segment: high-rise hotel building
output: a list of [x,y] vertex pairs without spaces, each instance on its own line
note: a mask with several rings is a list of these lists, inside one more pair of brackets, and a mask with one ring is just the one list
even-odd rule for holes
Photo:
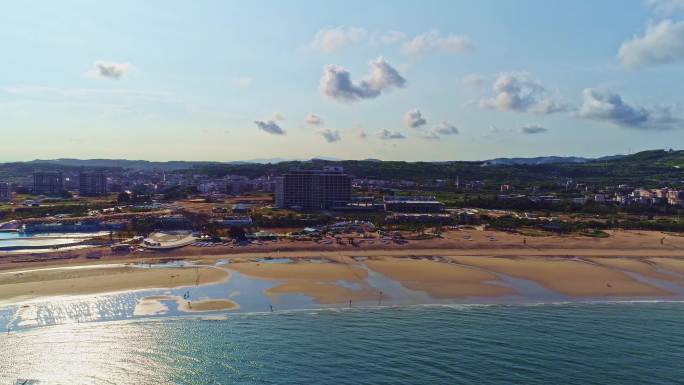
[[329,166],[319,170],[292,170],[276,179],[276,206],[280,208],[289,208],[305,210],[313,210],[330,209],[343,206],[351,201],[351,177],[345,173],[342,167]]

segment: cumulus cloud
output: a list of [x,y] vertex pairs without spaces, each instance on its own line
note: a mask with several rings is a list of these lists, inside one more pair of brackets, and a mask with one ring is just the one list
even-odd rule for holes
[[621,96],[615,93],[599,91],[599,90],[588,88],[583,91],[583,104],[577,114],[578,117],[607,122],[622,127],[638,129],[668,129],[679,128],[683,126],[684,120],[675,113],[674,109],[670,106],[662,106],[648,107],[630,104],[624,101]]
[[428,130],[422,130],[420,137],[424,139],[436,140],[441,139],[441,136],[455,135],[459,133],[458,128],[455,126],[445,121],[443,121],[434,125]]
[[267,133],[275,135],[285,135],[285,131],[276,123],[272,120],[264,121],[257,120],[253,122],[257,125],[257,127]]
[[442,121],[432,127],[432,131],[437,134],[442,135],[454,135],[459,133],[457,127],[445,121]]
[[481,88],[484,84],[484,79],[480,76],[476,74],[470,74],[463,77],[462,82],[465,85],[472,88]]
[[537,134],[544,133],[548,131],[549,130],[544,127],[539,125],[529,124],[531,125],[526,125],[520,128],[521,133],[526,134]]
[[657,24],[649,26],[643,36],[636,36],[631,40],[624,42],[620,47],[618,53],[618,57],[622,64],[629,68],[641,68],[649,66],[669,63],[684,60],[684,21],[675,22],[671,20],[663,20]]
[[387,129],[381,129],[377,134],[378,138],[382,140],[390,140],[401,139],[405,139],[406,137],[405,135],[399,132],[395,131],[391,131]]
[[525,73],[500,73],[493,86],[494,96],[488,99],[483,99],[479,102],[481,107],[502,110],[508,110],[520,112],[533,112],[541,114],[550,114],[567,110],[567,106],[554,99],[541,83],[531,78],[529,74]]
[[366,77],[361,80],[356,82],[351,79],[350,72],[341,66],[331,64],[324,66],[324,73],[320,81],[320,90],[324,95],[333,100],[340,102],[351,102],[378,97],[381,93],[386,92],[394,88],[401,88],[405,86],[406,81],[395,68],[390,65],[383,57],[379,57],[369,63],[370,68],[370,72]]
[[426,124],[427,122],[425,118],[423,117],[421,112],[417,109],[413,109],[405,113],[404,121],[407,126],[411,128],[416,128]]
[[323,121],[321,117],[315,114],[311,113],[305,118],[305,123],[312,125],[318,126],[323,124]]
[[99,60],[94,63],[93,68],[87,73],[93,77],[105,78],[114,79],[118,79],[126,75],[133,67],[130,63],[122,63]]
[[253,78],[249,77],[237,77],[232,79],[233,84],[237,87],[243,88],[247,88],[250,87],[253,81]]
[[311,47],[316,50],[325,53],[334,53],[345,47],[363,40],[366,39],[367,33],[364,28],[338,26],[340,27],[329,28],[325,28],[318,31],[310,44]]
[[669,16],[679,12],[684,11],[684,0],[646,0],[646,4],[653,9],[656,14],[663,16]]
[[466,36],[453,34],[445,36],[441,36],[438,30],[432,30],[432,31],[421,34],[406,42],[402,47],[402,52],[407,55],[417,55],[434,52],[461,53],[474,49],[474,43]]
[[326,128],[327,129],[322,129],[317,132],[319,134],[327,141],[325,142],[331,143],[336,142],[341,140],[341,137],[338,130],[334,130]]

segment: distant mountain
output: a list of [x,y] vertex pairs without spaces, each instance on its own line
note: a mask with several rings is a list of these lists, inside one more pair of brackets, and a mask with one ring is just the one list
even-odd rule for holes
[[[216,165],[227,165],[244,166],[252,164],[275,165],[282,163],[290,163],[327,162],[345,164],[349,166],[362,163],[371,164],[394,163],[371,158],[358,161],[348,161],[330,157],[320,156],[309,159],[279,158],[258,158],[239,161],[220,162],[200,161],[170,161],[164,162],[140,160],[112,159],[77,159],[65,158],[46,160],[39,159],[27,162],[18,162],[12,163],[15,167],[21,164],[25,167],[57,166],[70,167],[142,169],[155,169],[168,171],[189,169],[198,167]],[[432,164],[436,166],[466,164],[481,166],[512,166],[559,165],[566,164],[571,165],[603,163],[613,164],[654,166],[663,167],[684,167],[684,151],[664,150],[650,150],[628,155],[613,155],[594,158],[570,156],[548,156],[534,157],[496,158],[479,162],[469,161],[423,162]],[[400,162],[409,164],[422,162]],[[289,167],[294,165],[281,165]]]
[[544,157],[516,158],[497,158],[485,161],[486,165],[535,165],[549,164],[562,163],[585,163],[593,160],[593,159],[581,157],[572,157],[546,156]]
[[215,164],[273,164],[296,161],[304,162],[312,160],[339,161],[342,159],[321,156],[310,159],[265,158],[258,158],[241,161],[218,162],[204,161],[167,161],[163,162],[159,161],[135,160],[117,159],[81,159],[65,158],[42,160],[44,159],[38,159],[22,163],[28,165],[43,165],[47,164],[61,166],[80,167],[99,168],[150,169],[155,169],[168,171],[188,169],[200,166]]
[[569,164],[578,164],[599,161],[605,161],[624,158],[627,155],[613,155],[596,158],[591,158],[570,156],[566,157],[556,156],[528,157],[530,158],[521,157],[515,158],[497,158],[485,161],[484,165],[535,165],[556,164],[560,164],[564,163]]
[[98,168],[97,167],[109,168],[142,169],[157,169],[170,171],[171,170],[188,169],[198,165],[214,164],[219,162],[209,162],[177,161],[160,162],[141,160],[109,159],[82,159],[60,158],[61,159],[43,160],[39,159],[27,162],[25,164],[51,164],[65,166]]

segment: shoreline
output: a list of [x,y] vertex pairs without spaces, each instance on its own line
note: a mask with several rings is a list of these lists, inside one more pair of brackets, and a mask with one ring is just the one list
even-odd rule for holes
[[0,271],[0,305],[57,297],[108,294],[208,286],[229,282],[235,273],[272,284],[262,292],[275,301],[282,295],[302,294],[321,304],[341,304],[348,301],[365,302],[396,299],[392,293],[383,292],[382,285],[399,284],[405,290],[424,293],[434,300],[467,300],[471,298],[504,298],[524,295],[532,289],[516,287],[516,281],[535,285],[539,295],[551,293],[573,299],[594,298],[647,298],[666,299],[680,295],[684,300],[684,259],[665,257],[597,257],[522,256],[414,255],[367,255],[361,258],[347,255],[301,255],[294,257],[279,256],[273,259],[256,255],[214,260],[200,259],[186,260],[181,263],[162,263],[146,266],[137,261],[132,264],[123,263],[57,264]]
[[[679,250],[679,241],[684,249],[684,237],[678,237],[663,250],[642,245],[661,241],[662,233],[620,232],[611,241],[552,236],[538,241],[536,247],[512,247],[518,236],[499,232],[480,232],[482,240],[464,241],[475,247],[459,248],[451,247],[464,232],[450,233],[452,238],[443,243],[417,241],[398,247],[366,249],[336,247],[326,250],[280,250],[251,248],[227,251],[217,247],[216,253],[198,255],[177,250],[172,253],[147,252],[130,255],[114,255],[93,259],[81,254],[68,259],[50,258],[28,261],[0,262],[0,310],[21,303],[32,303],[31,307],[41,307],[40,303],[98,302],[97,296],[112,298],[128,298],[121,308],[127,318],[169,314],[266,311],[276,309],[344,308],[348,306],[399,305],[558,303],[657,301],[684,301],[684,250]],[[27,317],[18,307],[16,317]],[[493,236],[497,237],[496,248],[491,245]],[[278,247],[281,243],[271,243],[269,247]],[[415,243],[430,247],[413,247]]]

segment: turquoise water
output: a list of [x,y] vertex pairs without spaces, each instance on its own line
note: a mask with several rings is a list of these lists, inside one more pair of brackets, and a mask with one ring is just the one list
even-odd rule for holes
[[536,305],[481,305],[411,306],[338,310],[320,310],[222,315],[210,317],[177,317],[55,325],[23,330],[0,335],[0,384],[10,384],[20,378],[40,380],[41,384],[563,384],[681,384],[684,378],[684,303],[649,303],[624,303]]

